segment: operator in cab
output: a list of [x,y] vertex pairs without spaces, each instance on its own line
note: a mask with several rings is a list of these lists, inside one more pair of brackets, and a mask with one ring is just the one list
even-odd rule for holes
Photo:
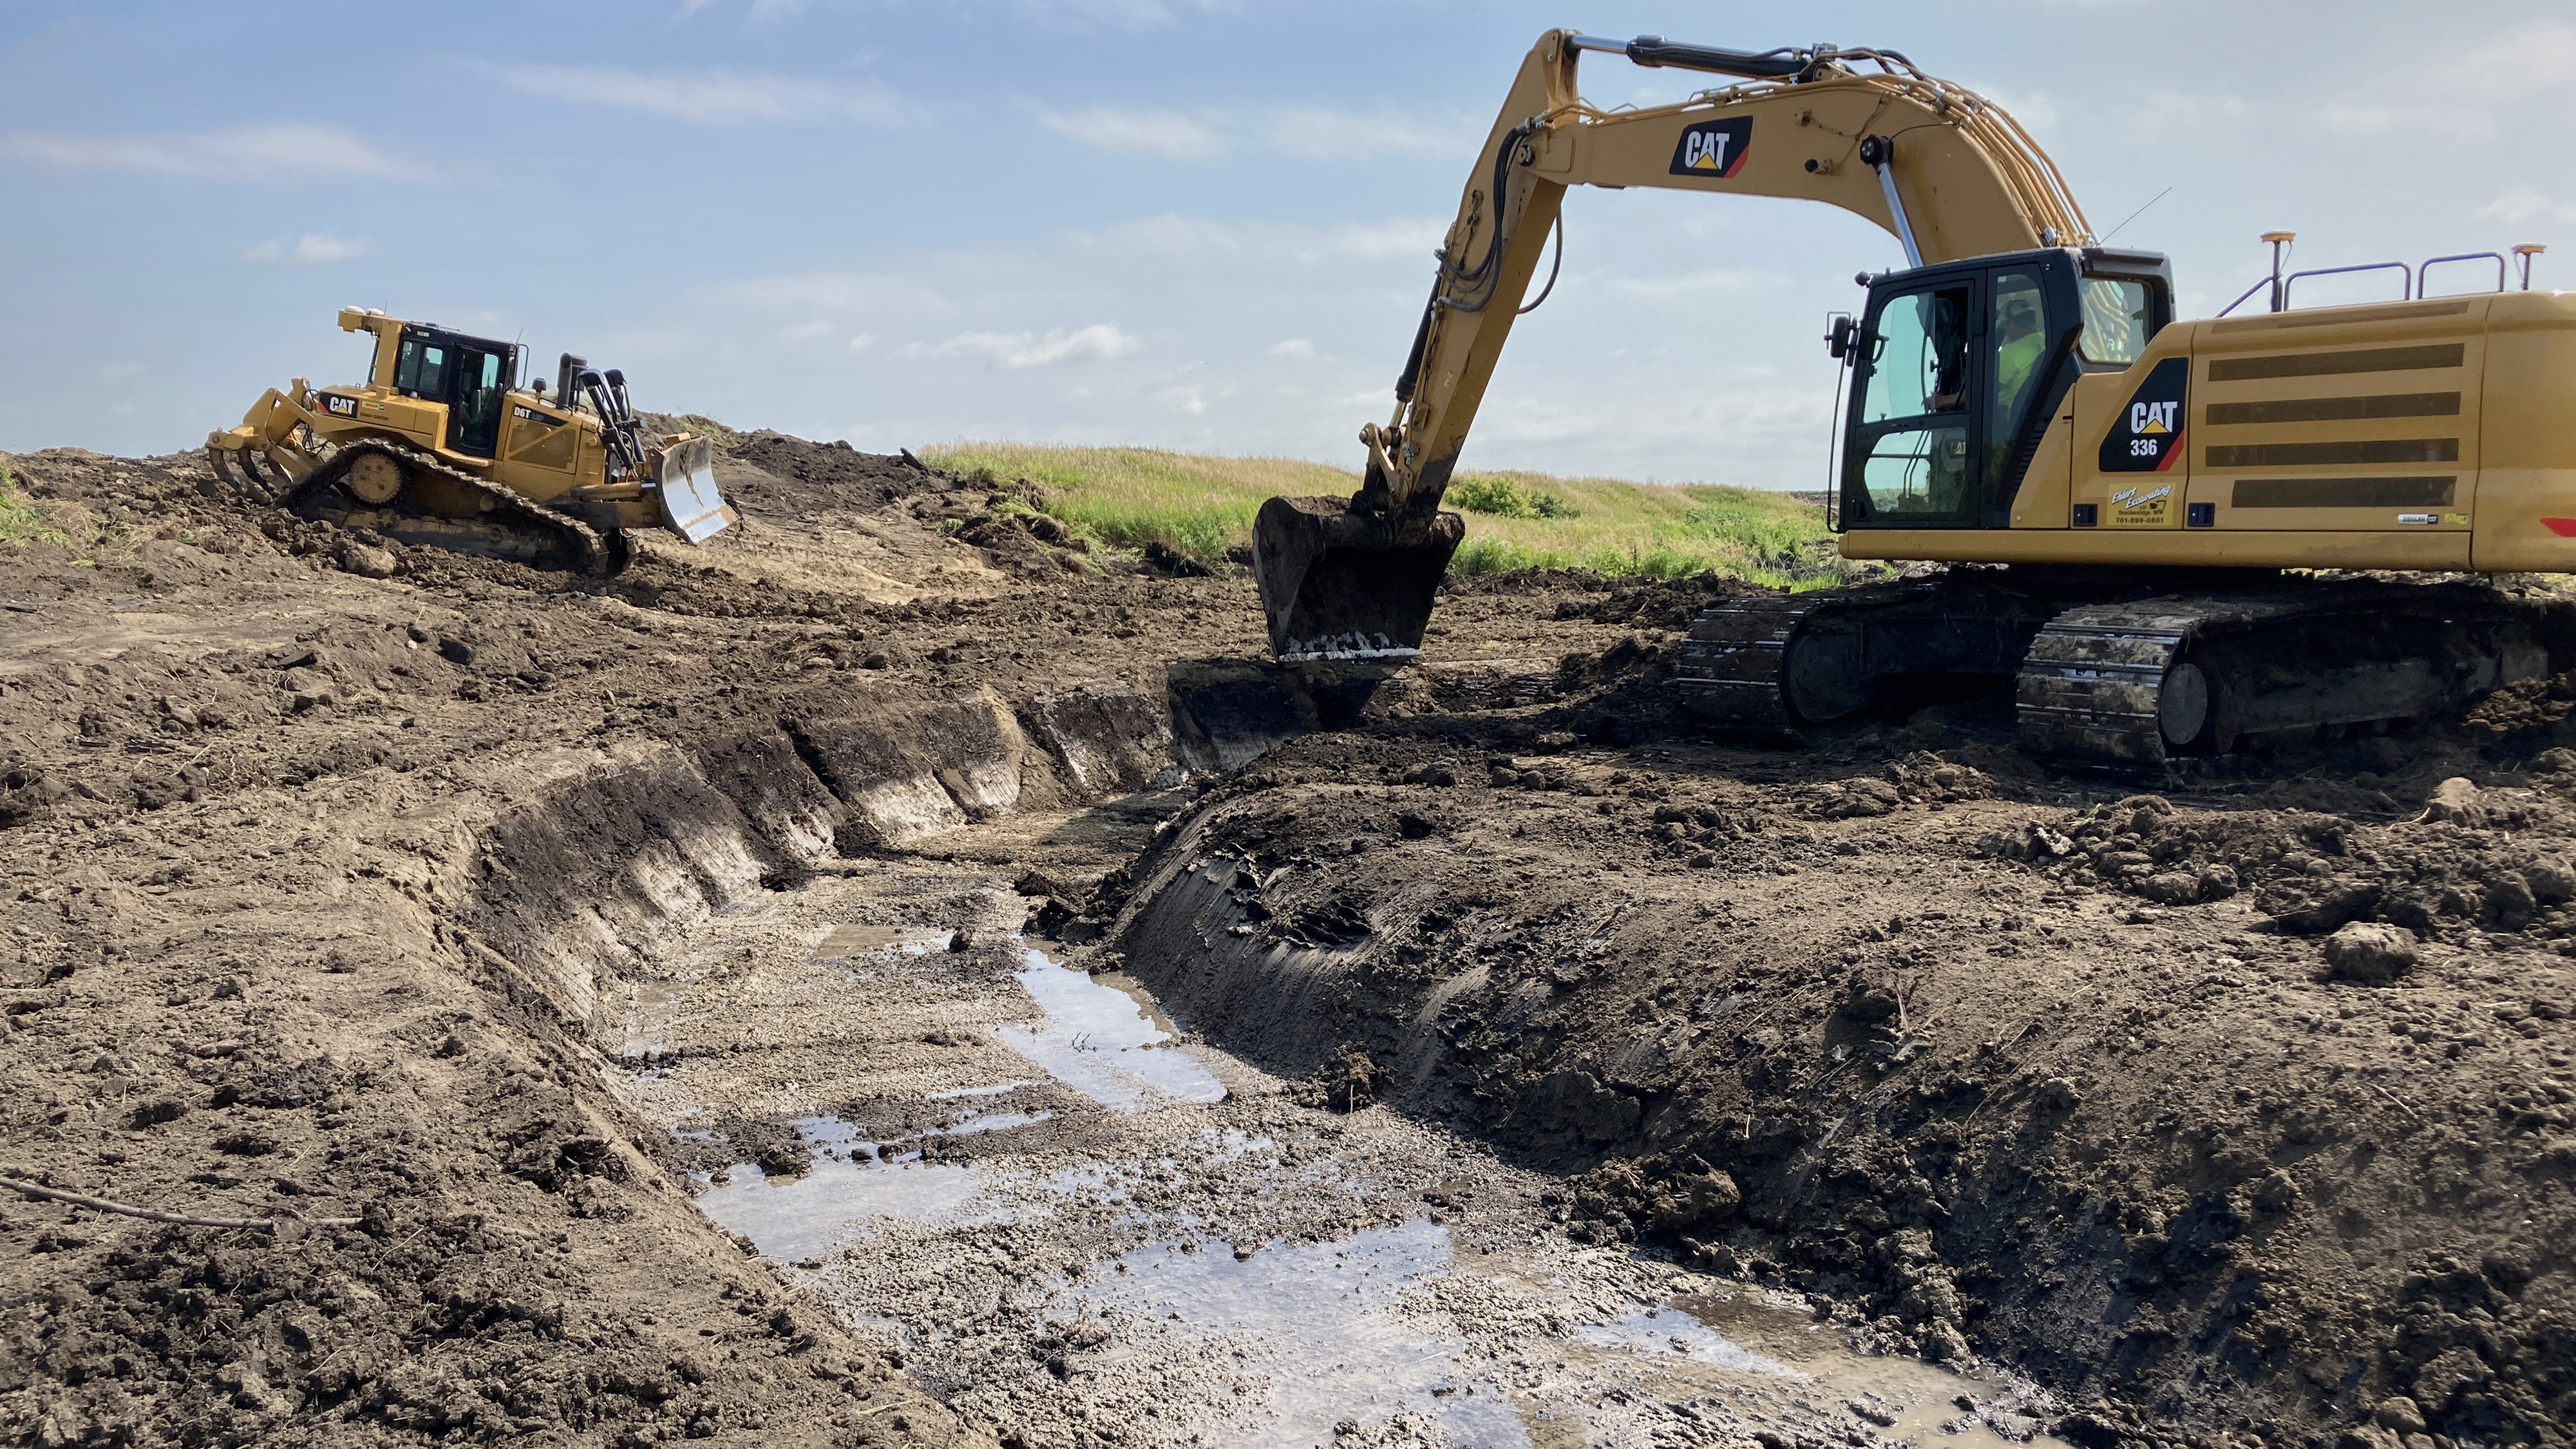
[[2031,293],[2006,293],[1998,299],[1998,341],[1996,355],[1998,417],[2016,420],[2042,350],[2037,299]]

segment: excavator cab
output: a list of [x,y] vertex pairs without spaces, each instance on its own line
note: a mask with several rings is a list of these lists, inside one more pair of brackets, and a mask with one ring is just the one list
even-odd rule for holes
[[2135,362],[2172,315],[2170,264],[2154,253],[2055,248],[1977,258],[1870,277],[1867,308],[1855,326],[1838,321],[1828,334],[1829,351],[1853,371],[1843,428],[1836,528],[1998,528],[2007,527],[2012,499],[2030,468],[2050,416],[2083,370],[2119,370]]

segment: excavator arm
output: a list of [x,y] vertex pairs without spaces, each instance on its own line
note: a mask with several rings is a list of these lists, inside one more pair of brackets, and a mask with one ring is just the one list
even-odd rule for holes
[[[1559,29],[1542,36],[1523,61],[1438,253],[1439,272],[1396,390],[1395,416],[1361,429],[1368,460],[1362,491],[1350,500],[1271,499],[1256,522],[1256,568],[1275,653],[1284,658],[1408,652],[1418,648],[1432,596],[1464,524],[1437,508],[1570,186],[1639,187],[1805,199],[1841,207],[1890,231],[1914,264],[2095,240],[2053,163],[2005,111],[1967,89],[1926,76],[1896,52],[1823,48],[1753,53],[1672,44],[1655,37],[1610,42]],[[1617,52],[1642,65],[1697,70],[1737,79],[1672,106],[1605,111],[1580,99],[1577,59],[1586,50]]]

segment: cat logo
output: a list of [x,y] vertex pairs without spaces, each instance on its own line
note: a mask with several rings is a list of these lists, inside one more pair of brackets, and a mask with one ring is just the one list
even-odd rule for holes
[[2123,412],[2116,414],[2099,448],[2098,465],[2102,473],[2167,472],[2183,455],[2186,397],[2190,366],[2188,358],[2172,357],[2159,362],[2136,389]]
[[354,418],[358,415],[359,399],[355,397],[325,394],[322,399],[327,410],[332,416]]
[[1748,152],[1753,119],[1749,116],[1697,123],[1683,129],[1669,168],[1671,175],[1711,179],[1731,179],[1740,172]]

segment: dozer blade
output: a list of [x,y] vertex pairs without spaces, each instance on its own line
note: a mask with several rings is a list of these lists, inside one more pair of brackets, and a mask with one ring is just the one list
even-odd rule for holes
[[1274,656],[1281,660],[1382,657],[1418,653],[1433,608],[1436,590],[1465,532],[1462,518],[1454,513],[1436,513],[1426,524],[1401,532],[1389,518],[1350,512],[1346,499],[1334,497],[1273,498],[1261,507],[1254,527],[1255,573]]
[[663,456],[658,494],[664,523],[692,543],[701,543],[723,530],[729,523],[713,472],[711,442],[697,437],[671,447]]

